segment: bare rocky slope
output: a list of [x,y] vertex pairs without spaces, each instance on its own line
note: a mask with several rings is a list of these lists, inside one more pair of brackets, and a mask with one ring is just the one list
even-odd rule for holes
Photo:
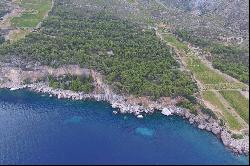
[[[0,22],[2,21],[4,16],[10,11],[10,8],[6,0],[1,0],[0,3]],[[1,44],[5,41],[4,36],[4,29],[3,31],[0,24],[0,44]]]
[[238,44],[245,47],[248,47],[249,25],[249,1],[247,0],[157,0],[158,2],[163,3],[168,10],[169,8],[169,12],[160,13],[161,17],[166,20],[180,28],[186,28],[194,32],[195,35],[202,37],[206,37],[217,40],[233,44]]

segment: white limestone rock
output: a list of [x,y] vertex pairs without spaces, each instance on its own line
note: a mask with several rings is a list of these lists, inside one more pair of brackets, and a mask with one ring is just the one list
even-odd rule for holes
[[162,112],[160,112],[164,115],[168,116],[172,115],[172,114],[168,108],[163,108]]
[[137,115],[138,120],[139,119],[143,119],[144,118],[143,115]]

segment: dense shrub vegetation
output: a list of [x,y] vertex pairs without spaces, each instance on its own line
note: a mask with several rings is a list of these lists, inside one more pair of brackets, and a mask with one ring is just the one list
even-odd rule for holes
[[232,136],[231,137],[235,139],[243,139],[245,137],[241,134],[232,134]]
[[214,67],[231,76],[238,79],[243,82],[245,83],[249,83],[249,58],[248,51],[232,46],[226,46],[222,44],[215,43],[211,41],[204,39],[199,38],[192,35],[188,32],[183,30],[177,30],[175,33],[178,37],[185,41],[189,42],[195,45],[205,49],[211,52],[213,56],[213,60],[212,62]]
[[204,106],[201,110],[203,113],[208,115],[214,119],[218,119],[218,118],[214,112],[210,109],[208,108],[204,108]]
[[82,77],[70,75],[64,75],[66,76],[62,76],[55,78],[56,77],[49,76],[49,85],[54,88],[58,88],[66,90],[70,90],[78,92],[80,91],[82,92],[89,93],[93,91],[94,89],[93,83],[93,79],[91,77],[85,78],[87,77]]
[[11,45],[7,45],[0,48],[0,55],[9,56],[17,56],[27,61],[38,61],[45,65],[49,65],[55,67],[66,64],[77,64],[83,67],[95,69],[99,71],[106,76],[106,80],[120,93],[130,93],[136,95],[147,95],[158,99],[160,96],[191,95],[197,90],[196,86],[191,80],[189,76],[178,69],[179,65],[173,58],[168,47],[158,39],[153,30],[142,29],[139,25],[124,20],[118,19],[105,10],[83,10],[79,7],[72,6],[78,1],[60,0],[62,1],[55,1],[55,6],[49,16],[44,22],[40,31],[36,33],[32,33],[25,38]]
[[197,105],[188,100],[184,100],[177,104],[178,108],[179,107],[185,108],[191,111],[191,113],[195,114],[195,115],[199,114],[197,112],[197,108],[196,107],[200,105]]

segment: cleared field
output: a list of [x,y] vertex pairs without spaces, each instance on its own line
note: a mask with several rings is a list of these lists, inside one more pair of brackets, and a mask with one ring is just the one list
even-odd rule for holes
[[203,63],[199,59],[194,56],[190,55],[191,56],[187,57],[187,64],[189,69],[193,72],[197,79],[201,81],[204,84],[218,84],[227,83],[227,81],[223,76],[218,74],[214,71],[212,70]]
[[50,0],[20,0],[16,2],[25,10],[21,15],[22,16],[12,18],[11,22],[12,26],[20,28],[32,28],[36,27],[39,23],[44,17],[50,9],[52,4],[52,1]]
[[10,38],[12,43],[13,42],[20,40],[19,39],[26,37],[24,36],[26,35],[31,31],[28,29],[19,29],[12,31],[9,35],[9,40]]
[[237,90],[241,89],[246,88],[246,85],[242,83],[220,83],[218,84],[205,84],[206,89],[211,89],[220,90],[224,90],[228,89],[233,90]]
[[244,121],[245,120],[248,124],[249,122],[249,100],[247,100],[244,96],[243,97],[239,91],[220,91],[220,92],[223,96],[230,104],[238,113]]
[[133,0],[126,0],[130,3],[135,3],[137,1]]
[[166,42],[174,46],[179,50],[185,51],[185,53],[188,53],[189,51],[189,49],[187,45],[177,40],[176,37],[170,34],[166,34],[168,35],[164,35],[164,38]]
[[174,36],[170,34],[165,34],[163,35],[166,42],[175,47],[176,47],[177,50],[184,51],[188,56],[182,59],[186,61],[187,65],[187,66],[196,77],[196,78],[204,84],[207,89],[218,89],[216,90],[223,89],[227,89],[229,88],[238,89],[242,88],[242,85],[234,84],[229,84],[229,82],[221,75],[212,70],[198,58],[194,56],[188,47],[185,43],[181,42]]
[[231,129],[237,130],[241,129],[242,126],[241,125],[234,116],[230,113],[228,109],[224,107],[223,103],[221,103],[220,99],[213,93],[215,92],[210,91],[206,91],[202,93],[203,98],[217,108],[222,111],[224,118],[224,119]]

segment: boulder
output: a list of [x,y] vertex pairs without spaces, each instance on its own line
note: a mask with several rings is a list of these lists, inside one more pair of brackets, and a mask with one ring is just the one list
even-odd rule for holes
[[185,118],[187,118],[187,119],[192,115],[187,111],[185,114]]
[[193,118],[190,118],[189,120],[190,124],[193,124],[195,122]]
[[200,124],[199,126],[198,124],[198,128],[202,130],[206,128],[206,126],[202,124]]
[[220,128],[217,127],[213,127],[212,129],[212,133],[215,133],[213,134],[217,135],[221,132]]
[[164,115],[168,116],[172,114],[168,108],[163,108],[162,112],[160,112]]
[[207,131],[211,131],[211,129],[209,125],[207,125],[206,128]]
[[137,115],[137,118],[142,119],[143,117],[143,115]]

